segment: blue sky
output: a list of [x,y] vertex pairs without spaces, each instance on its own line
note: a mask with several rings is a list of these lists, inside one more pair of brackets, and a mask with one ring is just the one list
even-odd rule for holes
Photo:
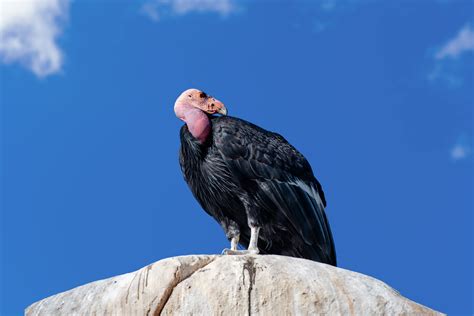
[[327,212],[334,235],[340,267],[370,275],[384,281],[411,299],[449,314],[472,314],[473,184],[472,180],[474,8],[473,1],[295,1],[249,2],[201,0],[159,0],[132,2],[47,0],[14,6],[6,0],[0,0],[3,8],[0,18],[0,85],[2,152],[1,241],[1,315],[16,315],[36,300],[92,281],[130,272],[165,257],[190,254],[219,253],[228,244],[221,229],[196,203],[183,180],[178,166],[179,130],[181,123],[173,114],[173,102],[182,90],[195,86],[223,101],[231,114],[282,134],[307,157],[324,188],[328,202]]

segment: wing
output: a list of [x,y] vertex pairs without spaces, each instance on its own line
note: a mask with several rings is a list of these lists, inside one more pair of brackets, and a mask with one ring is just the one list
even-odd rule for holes
[[326,203],[321,186],[314,176],[310,166],[304,156],[300,153],[280,135],[266,131],[248,122],[235,119],[231,124],[218,124],[215,129],[219,136],[215,138],[216,145],[227,164],[234,177],[238,179],[243,187],[252,187],[257,189],[250,190],[251,197],[266,214],[271,217],[274,223],[283,225],[285,230],[289,230],[298,235],[315,253],[311,255],[315,260],[336,265],[336,260],[333,240],[324,209]]

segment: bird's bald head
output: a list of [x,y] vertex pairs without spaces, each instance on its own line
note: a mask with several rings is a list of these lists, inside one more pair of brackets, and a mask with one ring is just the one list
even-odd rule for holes
[[177,117],[185,121],[185,115],[186,110],[190,107],[200,109],[200,110],[209,114],[213,114],[218,113],[223,115],[227,115],[227,110],[223,103],[209,95],[204,92],[197,89],[188,89],[182,93],[177,99],[174,106],[174,110]]

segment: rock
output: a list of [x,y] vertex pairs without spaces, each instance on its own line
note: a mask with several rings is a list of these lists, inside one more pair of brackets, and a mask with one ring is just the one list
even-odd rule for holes
[[242,256],[224,256],[192,255],[161,260],[134,272],[90,283],[36,302],[26,309],[25,315],[192,315],[310,315],[318,314],[339,315],[443,315],[437,312],[405,298],[384,283],[373,278],[362,274],[303,259],[272,255]]

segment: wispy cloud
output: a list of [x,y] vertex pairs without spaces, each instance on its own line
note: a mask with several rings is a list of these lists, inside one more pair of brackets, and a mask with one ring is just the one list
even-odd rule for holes
[[470,67],[466,67],[466,60],[464,56],[472,55],[474,51],[474,30],[470,24],[467,24],[461,28],[453,38],[449,40],[435,51],[432,57],[434,61],[432,68],[427,77],[430,82],[441,82],[452,88],[458,87],[462,85],[464,80],[465,71],[470,69]]
[[153,0],[146,2],[142,7],[140,11],[156,22],[167,16],[180,16],[192,13],[214,13],[222,16],[226,16],[236,11],[237,10],[237,6],[233,0]]
[[291,22],[293,29],[304,30],[309,30],[315,33],[320,33],[329,29],[344,19],[344,17],[352,12],[356,9],[375,2],[377,0],[319,0],[315,1],[290,1],[295,12],[293,20]]
[[439,49],[435,55],[435,58],[439,60],[446,58],[458,58],[461,54],[469,52],[474,52],[474,31],[470,25],[468,24],[461,29],[455,37],[447,42],[444,46]]
[[462,86],[464,82],[463,71],[464,71],[463,62],[455,61],[439,61],[434,63],[431,70],[428,74],[427,79],[432,83],[441,83],[445,84],[448,88],[456,88]]
[[471,146],[468,140],[465,136],[466,135],[461,135],[458,139],[455,144],[451,149],[450,154],[453,161],[457,161],[465,159],[471,154]]
[[2,62],[7,64],[14,63],[19,63],[28,68],[38,76],[43,77],[60,71],[63,64],[63,55],[56,41],[61,32],[61,26],[67,17],[69,4],[69,0],[0,0],[0,58]]

